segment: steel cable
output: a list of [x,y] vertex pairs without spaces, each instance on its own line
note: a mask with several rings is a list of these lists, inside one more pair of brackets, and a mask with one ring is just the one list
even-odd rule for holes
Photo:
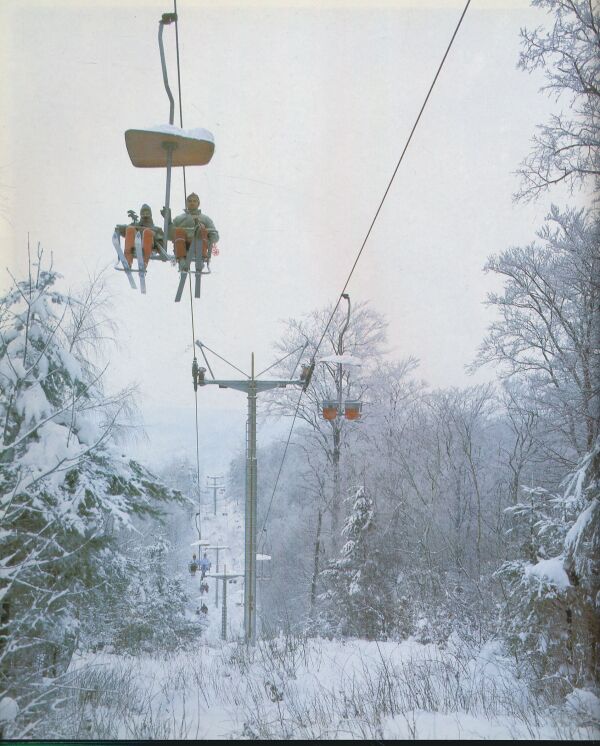
[[[320,339],[315,349],[312,360],[313,363],[334,317],[341,299],[344,294],[364,249],[397,173],[406,153],[435,85],[471,2],[471,0],[467,0],[458,22],[456,26],[421,107],[394,170],[379,204],[357,255]],[[299,408],[304,391],[302,389],[296,407],[282,459],[269,505],[263,524],[261,535],[265,533],[265,528],[281,473]]]

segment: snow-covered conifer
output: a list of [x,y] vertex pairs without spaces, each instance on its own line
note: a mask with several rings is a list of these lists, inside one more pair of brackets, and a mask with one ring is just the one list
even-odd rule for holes
[[329,567],[321,573],[326,590],[319,598],[321,605],[321,617],[325,619],[327,628],[337,634],[358,636],[373,639],[387,634],[392,624],[393,585],[389,574],[382,564],[377,545],[374,502],[362,485],[353,494],[353,504],[342,531],[345,542],[338,558],[330,563]]
[[565,491],[559,495],[553,495],[543,489],[529,489],[525,491],[528,499],[508,510],[522,531],[523,523],[529,526],[529,541],[522,547],[524,558],[506,562],[497,573],[504,587],[506,602],[503,608],[503,625],[508,645],[519,662],[527,665],[538,678],[558,672],[575,687],[588,685],[598,678],[598,635],[599,631],[598,602],[600,598],[599,566],[600,534],[600,493],[597,479],[591,472],[594,452],[582,458],[578,467],[565,482]]
[[113,576],[111,584],[113,591],[111,602],[99,609],[93,609],[86,614],[87,646],[93,649],[105,649],[133,654],[143,651],[153,652],[173,650],[190,639],[196,639],[200,633],[199,619],[190,619],[186,616],[185,607],[188,597],[178,573],[173,571],[169,561],[173,551],[173,544],[163,536],[164,527],[160,533],[147,544],[134,538],[122,551],[122,561]]
[[130,402],[131,390],[111,397],[102,390],[102,369],[97,368],[92,350],[98,349],[104,327],[99,313],[103,293],[96,282],[81,296],[65,295],[54,288],[59,277],[53,269],[44,270],[42,252],[38,250],[38,263],[25,281],[14,281],[13,289],[0,299],[0,593],[2,605],[0,645],[0,688],[22,695],[30,681],[38,681],[41,675],[54,677],[67,665],[78,638],[80,610],[109,592],[110,576],[120,558],[112,535],[120,528],[132,527],[132,516],[159,516],[161,501],[183,498],[165,487],[117,446],[116,438]]

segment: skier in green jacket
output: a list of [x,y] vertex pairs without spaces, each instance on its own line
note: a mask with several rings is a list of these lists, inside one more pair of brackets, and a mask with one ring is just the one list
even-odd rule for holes
[[[191,242],[199,227],[202,226],[207,229],[208,245],[208,251],[206,258],[207,270],[209,268],[213,245],[217,243],[219,239],[219,234],[212,220],[205,214],[200,211],[200,200],[197,194],[191,192],[186,199],[186,208],[183,213],[174,218],[172,222],[173,229],[181,228],[185,230],[188,243]],[[173,240],[174,236],[170,236]]]

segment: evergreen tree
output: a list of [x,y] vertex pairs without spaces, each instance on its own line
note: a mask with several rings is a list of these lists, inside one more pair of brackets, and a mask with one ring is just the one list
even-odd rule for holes
[[146,469],[119,451],[116,442],[132,393],[127,390],[111,398],[102,391],[102,370],[96,366],[91,350],[98,349],[105,326],[101,317],[102,287],[94,282],[82,297],[67,296],[56,290],[57,272],[42,269],[42,252],[38,250],[38,263],[25,281],[14,281],[14,288],[0,299],[0,597],[2,604],[0,635],[0,688],[26,700],[31,682],[39,682],[40,676],[54,677],[66,668],[78,639],[82,609],[106,599],[113,576],[122,563],[114,536],[118,530],[132,527],[132,517],[159,517],[161,501],[184,499],[158,482]]
[[565,536],[563,553],[565,570],[573,588],[571,617],[578,636],[574,641],[572,655],[578,680],[600,685],[600,473],[598,467],[600,451],[600,438],[593,449],[581,459],[579,467],[568,481],[565,497],[566,508],[577,516]]
[[169,560],[174,547],[163,535],[159,535],[148,544],[138,541],[134,543],[130,542],[122,549],[122,560],[112,579],[112,599],[110,604],[90,609],[86,617],[86,644],[93,649],[107,648],[116,652],[138,653],[174,650],[183,643],[196,638],[200,633],[200,618],[190,619],[185,615],[188,596],[178,575],[169,569]]
[[[522,547],[523,558],[504,563],[497,574],[504,586],[506,602],[502,612],[502,623],[508,645],[519,663],[530,669],[538,679],[560,672],[560,679],[576,686],[598,683],[598,599],[600,595],[599,531],[600,515],[600,492],[597,480],[590,479],[593,456],[588,454],[567,481],[564,493],[555,496],[541,488],[525,490],[529,499],[509,509],[517,527],[527,538]],[[527,535],[523,533],[523,525],[530,527]]]
[[321,573],[326,590],[319,598],[321,605],[321,618],[325,623],[326,630],[343,636],[350,635],[374,639],[387,634],[392,626],[393,586],[390,582],[390,576],[383,564],[377,547],[375,513],[373,501],[362,486],[354,492],[352,509],[341,532],[346,541],[341,550],[339,558],[331,562],[328,568]]

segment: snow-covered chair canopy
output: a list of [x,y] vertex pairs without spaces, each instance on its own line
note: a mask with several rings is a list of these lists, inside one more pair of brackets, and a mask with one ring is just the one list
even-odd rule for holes
[[172,166],[176,167],[200,165],[205,165],[211,160],[215,145],[212,133],[202,128],[187,130],[182,129],[170,124],[163,124],[148,128],[130,129],[125,132],[125,139],[127,150],[133,165],[140,168],[157,167],[167,167],[167,156],[170,149],[172,153]]

